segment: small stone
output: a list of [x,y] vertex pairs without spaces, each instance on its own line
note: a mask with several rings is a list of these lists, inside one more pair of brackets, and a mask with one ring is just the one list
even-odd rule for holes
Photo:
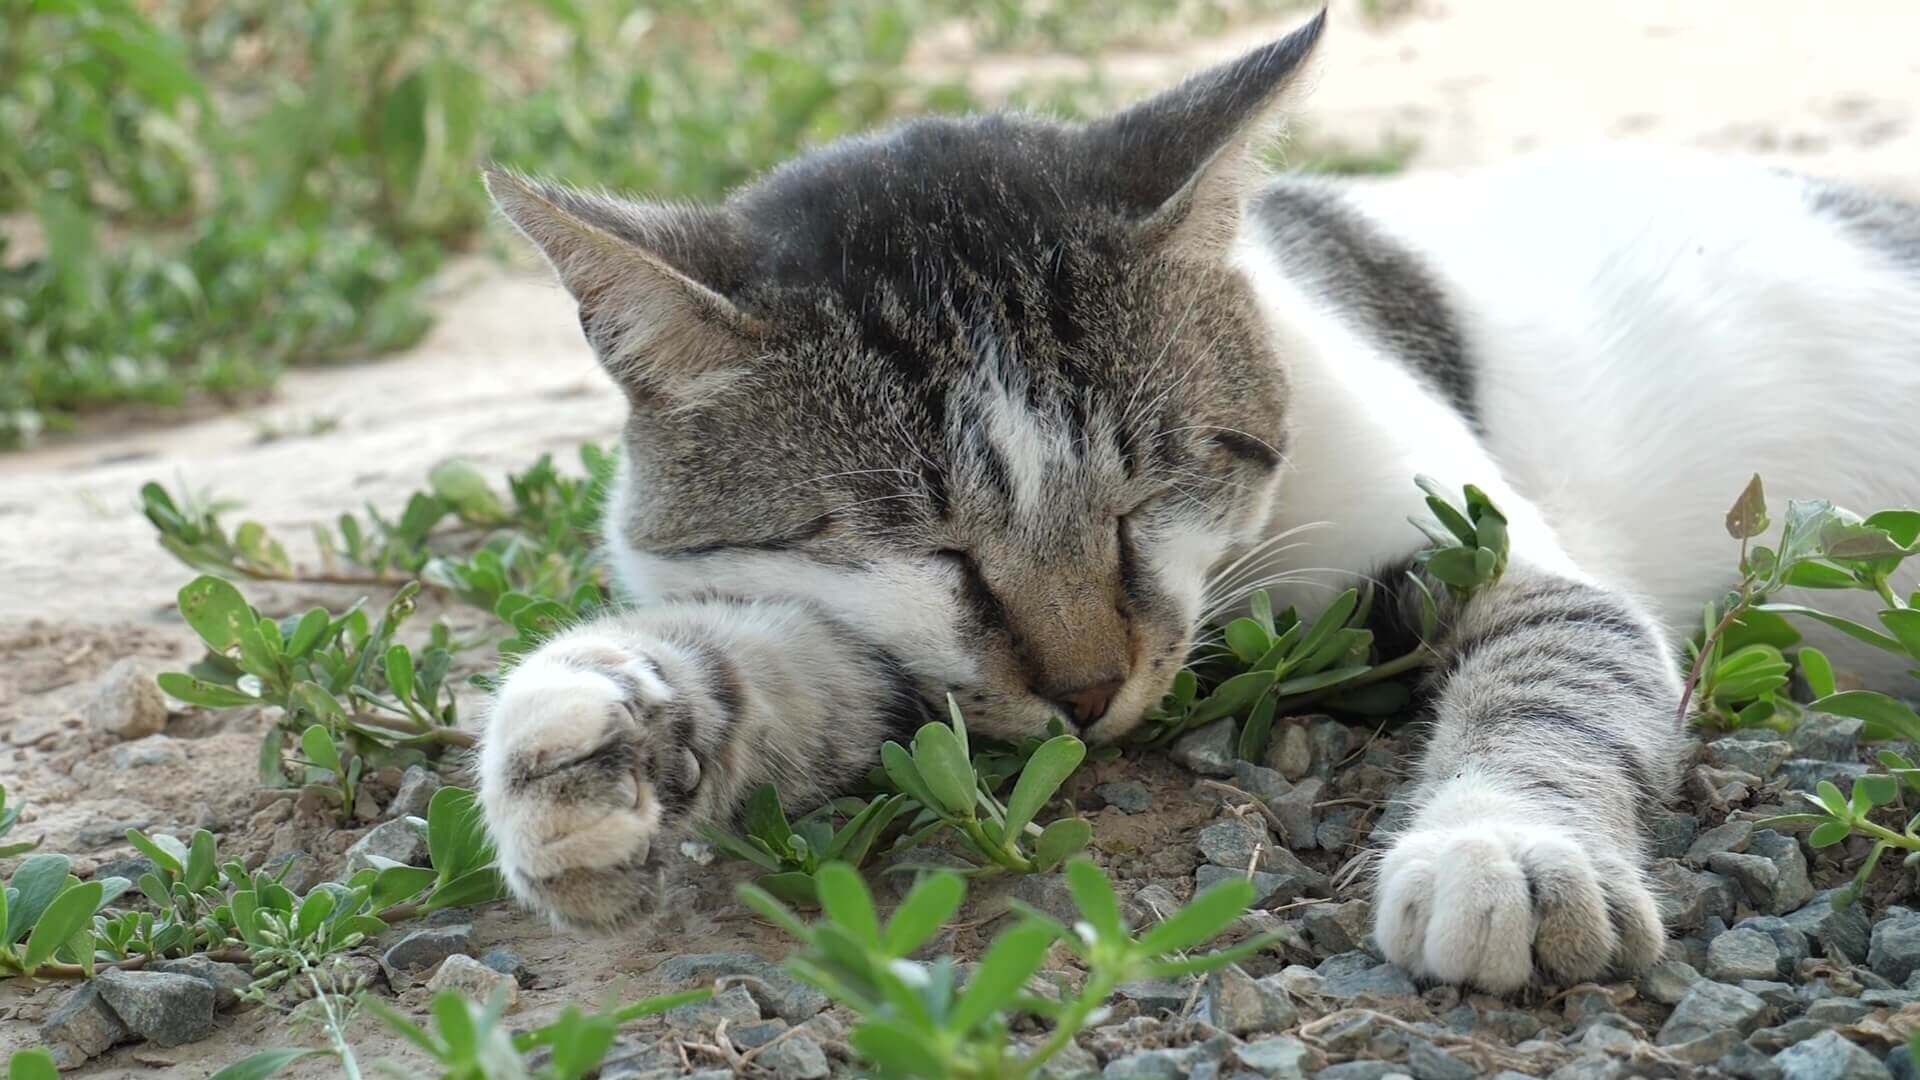
[[1748,854],[1761,856],[1771,861],[1777,869],[1777,882],[1771,892],[1763,897],[1753,897],[1755,904],[1765,914],[1778,916],[1801,908],[1811,900],[1814,894],[1806,859],[1797,837],[1769,829],[1760,829],[1755,832],[1748,845]]
[[76,1068],[90,1058],[103,1053],[118,1043],[134,1038],[134,1033],[102,998],[97,987],[90,982],[77,987],[43,1022],[39,1030],[40,1037],[54,1057],[56,1066],[63,1071]]
[[1601,1055],[1579,1058],[1560,1067],[1549,1075],[1549,1080],[1611,1080],[1628,1075],[1625,1065],[1619,1060],[1609,1056]]
[[1532,1038],[1540,1032],[1544,1026],[1541,1020],[1533,1014],[1516,1010],[1493,1010],[1486,1014],[1480,1024],[1481,1028],[1510,1043],[1516,1044]]
[[1134,1002],[1143,1014],[1154,1015],[1162,1012],[1179,1013],[1184,1007],[1191,994],[1190,986],[1167,980],[1148,979],[1119,984],[1116,988],[1116,995]]
[[422,866],[427,865],[428,853],[425,821],[417,816],[387,821],[371,829],[351,845],[346,852],[342,881],[363,869],[376,867],[373,857],[388,859],[400,864]]
[[1909,1045],[1902,1045],[1894,1048],[1886,1060],[1887,1069],[1896,1080],[1917,1080],[1920,1076],[1920,1070],[1916,1070],[1914,1059]]
[[1770,915],[1758,915],[1743,919],[1732,928],[1738,930],[1754,930],[1768,935],[1780,950],[1783,965],[1782,975],[1792,972],[1800,962],[1810,956],[1810,945],[1806,934],[1783,918]]
[[1874,1080],[1878,1078],[1891,1078],[1892,1073],[1877,1057],[1833,1031],[1829,1030],[1781,1051],[1773,1057],[1774,1064],[1779,1067],[1784,1080]]
[[1745,929],[1725,932],[1714,938],[1709,945],[1707,976],[1722,982],[1736,982],[1749,979],[1770,979],[1787,971],[1779,947],[1771,937],[1757,930]]
[[1670,931],[1687,931],[1701,929],[1709,917],[1729,918],[1735,911],[1732,881],[1716,873],[1692,871],[1672,860],[1658,860],[1652,870],[1655,898],[1664,922]]
[[439,775],[433,770],[423,765],[416,764],[407,767],[386,812],[388,818],[426,817],[432,797],[443,785]]
[[751,977],[755,981],[749,985],[762,1009],[795,1024],[804,1023],[826,1008],[829,1002],[821,992],[796,980],[778,965],[743,951],[680,955],[668,960],[659,968],[664,979],[675,984],[684,984],[697,981],[710,983],[715,978],[734,975]]
[[1323,994],[1331,998],[1350,999],[1365,994],[1380,996],[1417,995],[1418,989],[1407,975],[1391,963],[1377,963],[1361,971],[1328,976],[1322,990]]
[[1023,875],[1014,884],[1009,894],[1070,926],[1081,918],[1063,874],[1056,873]]
[[100,680],[83,709],[84,718],[91,729],[125,739],[136,739],[156,734],[164,729],[167,719],[167,708],[165,698],[143,662],[137,657],[126,657],[114,663]]
[[1638,983],[1638,989],[1641,995],[1658,1003],[1670,1005],[1677,1004],[1702,976],[1691,966],[1678,960],[1663,960],[1658,962],[1641,977]]
[[1312,769],[1312,744],[1305,727],[1297,723],[1278,724],[1270,740],[1265,764],[1291,782],[1300,782]]
[[1329,811],[1315,829],[1315,843],[1322,850],[1338,852],[1354,846],[1362,839],[1359,826],[1364,819],[1359,811],[1349,808],[1343,808]]
[[401,972],[428,968],[438,965],[454,954],[470,953],[472,946],[472,924],[458,925],[427,927],[413,931],[389,948],[382,956],[382,965],[390,972]]
[[186,764],[186,755],[175,740],[163,734],[152,734],[114,747],[109,758],[115,768],[124,770],[157,766],[173,766]]
[[1752,774],[1764,780],[1773,775],[1787,760],[1795,755],[1795,748],[1786,741],[1769,739],[1765,740],[1735,736],[1715,740],[1704,747],[1705,759],[1714,764]]
[[1802,908],[1784,916],[1784,922],[1804,933],[1831,958],[1837,950],[1850,962],[1858,962],[1866,958],[1869,947],[1871,928],[1868,918],[1858,903],[1836,910],[1833,901],[1839,890],[1829,889],[1818,893]]
[[1309,778],[1295,785],[1291,791],[1269,801],[1269,808],[1279,820],[1287,847],[1294,850],[1309,850],[1317,844],[1316,829],[1319,812],[1315,805],[1323,799],[1325,783],[1318,778]]
[[1145,784],[1131,779],[1100,784],[1093,790],[1109,806],[1129,814],[1145,813],[1152,808],[1151,794]]
[[518,1004],[519,984],[510,974],[502,973],[464,954],[454,954],[445,958],[427,984],[429,989],[436,991],[452,989],[463,992],[474,1001],[485,1003],[491,1001],[496,993],[503,995],[504,1010],[510,1012]]
[[[1588,1026],[1575,1044],[1583,1051],[1627,1051],[1639,1042],[1634,1035],[1613,1023],[1594,1023]],[[1608,1019],[1620,1019],[1616,1014]]]
[[1417,1080],[1472,1080],[1479,1075],[1476,1068],[1447,1053],[1431,1042],[1416,1039],[1409,1041],[1407,1055],[1407,1071]]
[[1882,919],[1873,926],[1867,956],[1868,963],[1875,973],[1897,984],[1905,982],[1920,966],[1920,914],[1898,906],[1888,908]]
[[1313,1051],[1298,1039],[1288,1036],[1281,1036],[1252,1041],[1234,1049],[1234,1055],[1245,1067],[1273,1080],[1305,1080],[1308,1064],[1315,1056]]
[[1181,736],[1171,744],[1170,755],[1173,760],[1199,775],[1224,778],[1233,776],[1233,763],[1237,760],[1234,725],[1232,719],[1223,719]]
[[1661,810],[1650,817],[1654,856],[1661,858],[1679,858],[1687,852],[1699,832],[1699,819],[1693,815],[1675,811]]
[[1723,1028],[1735,1029],[1743,1035],[1757,1027],[1768,1009],[1764,1001],[1757,996],[1734,986],[1703,980],[1693,987],[1675,1008],[1656,1036],[1656,1044],[1663,1046],[1687,1042]]
[[1394,1080],[1408,1076],[1398,1064],[1384,1061],[1356,1060],[1327,1067],[1313,1074],[1314,1080]]
[[1323,718],[1320,722],[1313,724],[1309,730],[1309,740],[1313,748],[1314,770],[1324,777],[1349,754],[1351,733],[1345,725],[1329,718]]
[[1765,979],[1747,979],[1739,982],[1740,988],[1760,998],[1775,1010],[1788,1010],[1798,1008],[1803,1001],[1791,984],[1775,980]]
[[1718,1070],[1739,1080],[1781,1080],[1783,1073],[1773,1062],[1770,1055],[1739,1042],[1731,1051],[1714,1063]]
[[1721,853],[1740,853],[1745,852],[1755,830],[1752,822],[1743,820],[1730,821],[1701,833],[1685,853],[1684,861],[1695,868],[1704,868],[1713,855]]
[[1811,1003],[1805,1013],[1805,1018],[1826,1025],[1837,1025],[1855,1022],[1873,1011],[1873,1006],[1855,999],[1834,997],[1821,999]]
[[479,958],[480,962],[495,971],[513,978],[521,987],[531,984],[532,976],[519,956],[510,949],[501,947],[488,950]]
[[1273,769],[1242,760],[1236,760],[1233,764],[1233,785],[1264,801],[1279,797],[1290,791],[1293,785],[1280,773]]
[[820,1080],[830,1075],[831,1069],[825,1054],[819,1044],[804,1034],[794,1034],[770,1046],[755,1059],[755,1064],[770,1071],[780,1080]]
[[[1722,1029],[1685,1042],[1664,1048],[1667,1054],[1693,1065],[1707,1065],[1723,1057],[1742,1043],[1737,1031]],[[1639,1045],[1637,1039],[1633,1045]]]
[[[1209,864],[1198,867],[1195,872],[1196,887],[1203,890],[1220,881],[1245,878],[1254,885],[1256,892],[1254,906],[1264,906],[1298,899],[1313,891],[1313,881],[1303,876],[1256,871],[1249,876],[1243,872]],[[1324,875],[1317,875],[1318,879],[1324,884]],[[1322,883],[1319,891],[1325,891]]]
[[305,851],[291,850],[268,856],[259,869],[295,894],[303,896],[319,880],[319,867],[317,861]]
[[1371,927],[1371,904],[1365,900],[1353,900],[1340,903],[1318,904],[1305,908],[1301,920],[1318,956],[1329,956],[1364,948],[1369,939]]
[[1237,871],[1269,869],[1269,854],[1275,848],[1263,821],[1252,816],[1233,816],[1229,815],[1202,828],[1196,837],[1196,845],[1209,863]]
[[1858,719],[1808,711],[1795,725],[1788,738],[1795,752],[1802,757],[1826,761],[1851,761],[1857,753],[1860,735],[1864,724]]
[[711,998],[682,1005],[669,1010],[664,1015],[669,1027],[691,1031],[710,1032],[724,1019],[730,1026],[756,1023],[762,1019],[759,1007],[744,985],[735,984],[720,991]]
[[1298,1021],[1298,1013],[1284,992],[1257,982],[1235,964],[1208,974],[1202,999],[1208,1023],[1220,1030],[1241,1037],[1284,1030],[1293,1026]]
[[1785,776],[1789,790],[1811,793],[1815,791],[1821,780],[1831,781],[1843,791],[1850,791],[1854,780],[1872,771],[1868,766],[1857,762],[1826,760],[1793,759],[1785,763],[1779,772]]
[[214,988],[216,1008],[221,1011],[232,1009],[240,1003],[239,995],[251,986],[253,979],[247,967],[236,964],[215,962],[199,955],[183,958],[158,960],[147,964],[144,970],[183,975],[201,980]]
[[150,971],[109,969],[98,973],[92,982],[105,1002],[130,1030],[161,1047],[179,1046],[206,1038],[213,1032],[217,993],[212,985],[192,976]]

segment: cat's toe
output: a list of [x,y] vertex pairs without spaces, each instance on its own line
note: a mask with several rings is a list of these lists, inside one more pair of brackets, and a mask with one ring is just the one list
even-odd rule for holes
[[1656,959],[1664,942],[1658,916],[1638,869],[1627,859],[1534,823],[1508,822],[1416,831],[1400,837],[1381,863],[1376,898],[1376,940],[1388,959],[1417,975],[1505,994],[1519,989],[1534,979],[1565,986],[1611,972],[1642,970]]
[[478,761],[480,800],[504,880],[517,899],[567,925],[608,928],[649,913],[659,892],[659,840],[666,824],[665,800],[673,795],[660,781],[661,719],[658,714],[672,697],[639,662],[582,667],[573,656],[535,654],[511,675],[495,701]]

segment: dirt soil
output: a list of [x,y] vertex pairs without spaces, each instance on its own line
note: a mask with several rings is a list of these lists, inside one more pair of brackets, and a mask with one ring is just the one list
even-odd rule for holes
[[[193,574],[156,545],[134,493],[149,478],[246,500],[243,512],[288,540],[298,561],[311,525],[365,504],[393,509],[436,462],[458,455],[497,475],[550,450],[569,464],[580,440],[613,441],[623,406],[580,341],[571,305],[537,268],[471,260],[452,265],[438,283],[440,322],[428,340],[407,355],[370,364],[290,373],[269,403],[174,426],[100,432],[0,458],[0,784],[30,808],[20,831],[76,858],[77,873],[131,853],[121,836],[129,825],[184,833],[202,825],[222,834],[223,850],[255,859],[297,847],[328,863],[355,837],[316,829],[249,785],[263,716],[176,710],[151,754],[88,729],[84,709],[110,665],[133,656],[154,671],[191,659],[193,638],[173,612],[174,592]],[[1920,5],[1892,1],[1807,8],[1789,0],[1546,2],[1542,0],[1417,0],[1370,20],[1352,3],[1337,4],[1316,83],[1303,109],[1312,136],[1365,149],[1391,138],[1416,140],[1414,167],[1461,167],[1556,143],[1616,137],[1713,148],[1920,195]],[[515,1022],[535,1023],[624,979],[634,994],[658,988],[647,973],[673,954],[741,949],[776,958],[780,942],[726,899],[737,872],[718,864],[702,873],[682,923],[608,942],[555,934],[532,918],[497,905],[476,917],[476,940],[517,951],[533,976]],[[1219,804],[1186,774],[1158,761],[1145,768],[1155,810],[1145,815],[1093,814],[1098,845],[1121,871],[1159,879],[1193,869],[1191,833]],[[203,1075],[262,1046],[289,1041],[282,1016],[262,1009],[226,1018],[213,1038],[177,1049],[125,1046],[91,1062],[80,1075]],[[1240,24],[1216,39],[1106,56],[1105,74],[1120,85],[1153,85],[1272,37],[1298,20]],[[13,982],[0,986],[0,1054],[26,1044],[63,989]],[[1065,58],[969,59],[969,75],[989,92],[1037,69],[1069,74],[1079,62]],[[250,600],[273,613],[355,599],[349,588],[246,585]],[[355,1033],[367,1059],[400,1054],[402,1047],[364,1019]],[[1081,793],[1126,767],[1109,764],[1075,783]],[[318,1062],[289,1075],[338,1075]],[[473,614],[447,610],[455,624],[481,625]],[[928,64],[955,61],[936,49]]]

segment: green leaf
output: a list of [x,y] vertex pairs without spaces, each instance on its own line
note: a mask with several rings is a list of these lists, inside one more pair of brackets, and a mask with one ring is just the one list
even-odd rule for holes
[[1427,562],[1427,569],[1430,574],[1441,581],[1456,588],[1467,589],[1478,585],[1481,580],[1477,559],[1478,549],[1450,548],[1436,551]]
[[303,658],[319,644],[330,623],[329,615],[324,608],[314,607],[303,615],[290,636],[285,651],[292,658]]
[[156,676],[156,683],[168,695],[184,703],[213,708],[239,707],[260,704],[260,699],[237,690],[177,672],[165,672]]
[[1893,776],[1885,774],[1867,774],[1856,778],[1854,785],[1853,802],[1857,803],[1864,800],[1868,806],[1880,806],[1893,802],[1898,794],[1898,782]]
[[1016,926],[995,939],[982,957],[974,974],[946,1019],[945,1028],[955,1034],[968,1032],[1003,1008],[1039,968],[1055,938],[1054,930],[1042,924],[1027,922]]
[[203,574],[181,588],[178,594],[178,607],[181,615],[213,653],[223,653],[240,639],[243,629],[255,632],[257,615],[234,586],[220,578]]
[[1293,652],[1293,657],[1302,658],[1314,656],[1338,630],[1344,629],[1359,603],[1359,590],[1349,589],[1339,595],[1312,623],[1310,628]]
[[1920,661],[1920,610],[1908,609],[1893,609],[1879,611],[1879,617],[1881,621],[1901,643],[1911,657]]
[[485,836],[483,820],[474,791],[447,785],[436,791],[429,801],[428,836],[430,860],[444,883],[480,866],[492,856]]
[[920,946],[944,925],[958,909],[965,896],[965,883],[959,875],[949,872],[928,875],[916,884],[889,919],[884,936],[884,951],[891,956],[904,957]]
[[881,1019],[867,1019],[850,1033],[849,1042],[862,1056],[893,1075],[934,1078],[950,1076],[951,1071],[943,1060],[930,1049],[924,1034],[897,1023]]
[[369,895],[369,905],[377,911],[411,899],[421,894],[435,883],[436,875],[432,869],[395,864],[381,867],[376,876]]
[[93,915],[101,904],[104,890],[102,883],[93,881],[67,887],[56,896],[34,924],[26,943],[23,966],[29,973],[53,956],[54,952],[90,924]]
[[1183,951],[1203,943],[1220,933],[1244,912],[1255,896],[1254,886],[1244,879],[1236,878],[1219,882],[1202,892],[1184,907],[1142,935],[1136,943],[1140,952],[1147,957],[1160,957],[1168,953]]
[[1870,691],[1844,691],[1817,699],[1808,706],[1813,710],[1862,720],[1879,729],[1879,737],[1897,737],[1912,742],[1920,742],[1920,715],[1911,707],[1889,696]]
[[307,894],[300,904],[294,926],[295,935],[301,939],[311,938],[333,912],[338,901],[336,894],[330,889],[315,888]]
[[322,725],[316,724],[308,727],[303,731],[300,740],[302,751],[308,761],[337,775],[341,775],[343,771],[337,748],[329,731]]
[[205,828],[196,830],[190,843],[189,856],[184,869],[183,880],[189,890],[197,892],[211,884],[217,872],[215,837]]
[[1804,616],[1836,628],[1858,640],[1890,652],[1904,653],[1904,648],[1898,639],[1882,634],[1856,622],[1800,605],[1785,603],[1767,603],[1755,606],[1757,610]]
[[42,919],[44,913],[67,885],[71,861],[65,854],[41,853],[25,858],[15,870],[8,884],[13,893],[9,906],[9,918],[5,939],[0,946],[17,942]]
[[1372,669],[1366,665],[1352,665],[1328,670],[1285,681],[1275,688],[1275,694],[1280,697],[1289,697],[1316,691],[1339,685],[1366,673]]
[[884,772],[893,785],[917,803],[931,810],[939,811],[941,804],[935,797],[906,749],[896,742],[888,741],[881,747],[881,755]]
[[1085,745],[1077,737],[1062,734],[1046,741],[1032,754],[1020,775],[1006,805],[1005,835],[1016,838],[1067,778],[1079,767],[1086,753]]
[[763,784],[749,795],[742,812],[742,825],[749,836],[760,839],[776,852],[785,850],[792,832],[778,793],[772,784]]
[[1126,936],[1127,931],[1110,881],[1090,859],[1076,858],[1066,864],[1065,876],[1070,892],[1080,913],[1101,937],[1116,939]]
[[1726,530],[1733,539],[1742,540],[1764,535],[1769,526],[1763,485],[1760,477],[1756,472],[1728,512],[1726,518]]
[[1269,649],[1271,643],[1269,634],[1258,622],[1249,618],[1240,618],[1230,622],[1225,631],[1225,639],[1232,652],[1244,663],[1253,663]]
[[1274,671],[1253,671],[1237,675],[1222,682],[1210,696],[1196,704],[1187,719],[1188,726],[1196,728],[1226,717],[1239,714],[1253,705],[1277,681]]
[[1091,825],[1083,819],[1075,818],[1063,818],[1050,823],[1043,831],[1035,846],[1035,863],[1042,872],[1053,868],[1075,853],[1084,849],[1091,840]]
[[1798,650],[1796,656],[1802,675],[1816,699],[1832,696],[1837,692],[1834,673],[1831,665],[1825,654],[1809,645]]
[[1265,633],[1269,639],[1277,634],[1270,594],[1265,590],[1258,590],[1249,599],[1250,612],[1253,619]]
[[451,460],[437,466],[428,473],[428,483],[434,494],[453,507],[462,519],[473,522],[488,523],[500,521],[507,516],[504,506],[479,472],[465,462]]
[[1427,505],[1441,525],[1449,531],[1461,544],[1470,548],[1477,545],[1475,526],[1452,505],[1442,497],[1429,495],[1426,500]]
[[404,645],[394,644],[385,653],[384,670],[387,681],[397,698],[404,702],[414,700],[415,675],[412,654]]
[[278,1048],[259,1052],[222,1068],[213,1074],[210,1080],[263,1080],[274,1075],[293,1062],[310,1056],[325,1055],[330,1051],[310,1048]]
[[756,845],[710,825],[702,824],[696,828],[700,835],[711,845],[724,854],[752,863],[770,872],[781,872],[786,864],[780,859]]
[[504,882],[495,868],[488,864],[463,873],[448,880],[434,889],[422,905],[422,910],[428,911],[483,904],[502,898],[506,895]]
[[10,1057],[8,1065],[8,1080],[58,1080],[59,1073],[49,1050],[37,1047],[15,1051]]
[[912,758],[927,786],[938,800],[935,808],[957,817],[972,816],[977,788],[972,768],[962,745],[951,728],[936,722],[924,725],[915,736]]
[[823,909],[830,918],[863,945],[870,948],[878,947],[881,941],[879,924],[873,905],[871,895],[857,872],[843,863],[824,865],[815,876],[816,889]]
[[1809,834],[1808,840],[1809,846],[1816,849],[1828,847],[1841,842],[1850,834],[1851,828],[1846,822],[1830,820],[1817,827]]
[[1816,787],[1816,802],[1823,806],[1837,819],[1845,820],[1850,816],[1847,802],[1836,785],[1829,780],[1821,780]]
[[763,889],[749,884],[743,884],[736,889],[736,894],[740,900],[798,940],[810,943],[813,939],[813,934],[809,927],[789,908]]
[[1264,760],[1279,699],[1272,695],[1264,695],[1249,715],[1240,733],[1237,748],[1239,759],[1260,764]]

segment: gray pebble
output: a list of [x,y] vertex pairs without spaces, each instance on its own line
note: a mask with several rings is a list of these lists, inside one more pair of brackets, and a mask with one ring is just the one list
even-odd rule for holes
[[1804,906],[1812,897],[1813,893],[1805,859],[1795,839],[1771,830],[1762,829],[1753,834],[1746,853],[1719,853],[1708,857],[1708,865],[1714,872],[1728,876],[1738,882],[1750,903],[1763,913],[1781,915]]
[[1270,739],[1265,764],[1290,781],[1299,782],[1313,769],[1312,744],[1305,727],[1298,723],[1277,724]]
[[1744,929],[1725,932],[1714,938],[1709,945],[1707,976],[1718,981],[1735,983],[1750,979],[1769,979],[1783,973],[1784,964],[1779,947],[1771,937],[1757,930]]
[[796,980],[781,967],[752,954],[741,952],[718,952],[677,956],[663,963],[659,970],[666,981],[676,985],[698,982],[707,984],[722,976],[747,976],[756,981],[747,985],[763,1009],[792,1023],[803,1023],[826,1008],[829,1001],[821,992]]
[[345,855],[343,879],[363,869],[377,866],[376,857],[406,865],[425,866],[428,859],[425,821],[417,816],[388,821],[374,827],[349,847]]
[[1364,994],[1379,996],[1410,995],[1417,994],[1418,989],[1406,974],[1390,963],[1376,963],[1363,970],[1328,977],[1321,991],[1330,998],[1349,999]]
[[162,1047],[179,1046],[206,1038],[213,1032],[217,997],[212,984],[186,975],[149,971],[128,971],[111,969],[99,972],[92,982],[105,1002],[133,1032]]
[[1742,1080],[1781,1080],[1782,1072],[1769,1055],[1741,1042],[1715,1063],[1715,1067],[1727,1075]]
[[1407,1072],[1417,1080],[1473,1080],[1479,1074],[1474,1067],[1446,1052],[1431,1042],[1416,1039],[1409,1041],[1406,1064]]
[[1080,918],[1078,910],[1064,876],[1058,873],[1022,875],[1014,884],[1008,894],[1070,926]]
[[1389,1062],[1357,1060],[1327,1067],[1313,1074],[1314,1080],[1390,1080],[1407,1075],[1398,1064]]
[[482,964],[497,972],[513,977],[523,988],[532,982],[532,976],[519,956],[511,950],[503,947],[488,950],[478,959]]
[[687,1003],[668,1010],[664,1015],[668,1026],[685,1031],[711,1032],[723,1019],[731,1026],[756,1023],[762,1019],[760,1008],[745,985],[736,984],[727,987],[706,1000]]
[[162,734],[152,734],[114,747],[110,755],[111,763],[115,768],[125,770],[158,766],[173,766],[186,764],[185,752],[174,739]]
[[1324,719],[1309,728],[1309,740],[1312,745],[1315,771],[1323,776],[1328,775],[1337,764],[1346,757],[1350,750],[1351,733],[1346,725],[1331,719]]
[[426,817],[432,797],[443,785],[438,773],[424,765],[416,764],[407,767],[386,812],[388,818]]
[[1270,800],[1284,795],[1291,790],[1293,785],[1280,773],[1273,769],[1242,760],[1236,760],[1233,764],[1233,782],[1235,786],[1263,800]]
[[1669,1005],[1677,1004],[1702,976],[1690,965],[1677,960],[1661,960],[1639,978],[1638,989],[1641,995],[1656,1002]]
[[125,657],[113,664],[100,680],[83,708],[84,719],[91,729],[125,739],[137,739],[156,734],[164,730],[168,713],[165,699],[144,661],[136,657]]
[[1706,745],[1704,751],[1706,760],[1717,765],[1750,773],[1764,780],[1773,775],[1784,762],[1795,755],[1795,747],[1783,740],[1734,736],[1716,740]]
[[770,1046],[755,1059],[755,1064],[769,1070],[780,1080],[821,1080],[830,1075],[831,1068],[823,1050],[817,1042],[803,1034],[793,1034]]
[[1200,829],[1195,841],[1201,853],[1211,864],[1237,871],[1273,869],[1271,854],[1275,848],[1264,821],[1252,815],[1238,816],[1229,815]]
[[1281,1080],[1301,1080],[1306,1074],[1306,1065],[1314,1053],[1300,1040],[1289,1035],[1252,1041],[1234,1049],[1234,1055],[1241,1064],[1265,1077]]
[[1821,713],[1809,712],[1803,716],[1788,735],[1791,746],[1797,754],[1804,758],[1828,761],[1851,761],[1857,752],[1860,734],[1864,726],[1861,720]]
[[1184,1007],[1192,992],[1190,985],[1168,980],[1149,979],[1120,984],[1116,989],[1116,996],[1133,1001],[1144,1014],[1157,1014],[1163,1012],[1178,1014]]
[[240,1001],[239,994],[249,988],[253,980],[249,969],[237,964],[216,962],[201,956],[192,956],[184,958],[159,960],[147,964],[144,970],[183,975],[198,979],[214,988],[216,1009],[223,1011],[234,1008]]
[[52,1054],[59,1069],[70,1070],[119,1043],[134,1038],[134,1033],[104,1000],[96,986],[90,982],[80,986],[61,1003],[42,1023],[39,1030],[40,1039]]
[[1656,1036],[1656,1043],[1663,1046],[1690,1041],[1722,1028],[1732,1028],[1744,1035],[1758,1026],[1769,1008],[1761,998],[1737,987],[1704,980],[1695,985],[1675,1008]]
[[1686,854],[1699,832],[1699,819],[1693,815],[1677,811],[1661,810],[1652,815],[1650,822],[1654,856],[1661,858],[1678,858]]
[[1785,1080],[1873,1080],[1892,1077],[1892,1073],[1877,1057],[1833,1031],[1829,1030],[1779,1052],[1772,1058]]
[[1833,901],[1838,889],[1830,889],[1817,893],[1805,906],[1783,917],[1787,924],[1804,933],[1832,959],[1837,950],[1847,961],[1856,963],[1866,958],[1869,947],[1871,928],[1866,914],[1857,902],[1843,909],[1835,909]]
[[1915,1080],[1920,1077],[1920,1071],[1917,1072],[1910,1047],[1906,1045],[1897,1046],[1888,1056],[1886,1065],[1891,1075],[1897,1080]]
[[1196,887],[1203,890],[1221,881],[1247,877],[1255,887],[1254,906],[1265,906],[1275,903],[1292,901],[1316,893],[1325,893],[1327,886],[1325,875],[1309,870],[1303,873],[1273,873],[1256,871],[1249,876],[1242,872],[1211,864],[1198,867],[1195,872]]
[[1880,921],[1872,927],[1867,960],[1874,972],[1896,984],[1905,982],[1920,966],[1920,914],[1902,907],[1889,907]]
[[1129,814],[1149,812],[1152,806],[1151,794],[1145,784],[1131,779],[1100,784],[1093,790],[1109,806]]
[[1352,900],[1343,902],[1309,906],[1302,912],[1301,921],[1317,955],[1324,957],[1366,948],[1371,928],[1371,904],[1365,900]]
[[1743,820],[1729,821],[1700,833],[1685,853],[1684,861],[1697,869],[1705,867],[1712,855],[1729,852],[1738,853],[1745,851],[1755,830],[1752,822]]
[[1292,850],[1309,850],[1317,843],[1315,832],[1319,813],[1315,805],[1324,799],[1325,782],[1315,777],[1301,781],[1289,792],[1269,802],[1269,808],[1280,821],[1285,844]]
[[1717,873],[1693,871],[1673,860],[1659,860],[1653,865],[1652,874],[1656,902],[1667,928],[1677,931],[1698,930],[1710,916],[1729,917],[1735,911],[1733,883]]
[[1796,758],[1785,763],[1779,772],[1785,776],[1788,788],[1793,791],[1814,792],[1821,780],[1832,781],[1843,791],[1850,791],[1853,781],[1872,771],[1868,766],[1855,762],[1815,759]]
[[1298,1013],[1288,996],[1280,989],[1256,981],[1235,964],[1208,974],[1202,998],[1206,1021],[1218,1029],[1240,1037],[1281,1031],[1291,1027],[1298,1021]]
[[1769,979],[1745,979],[1738,984],[1742,989],[1760,998],[1776,1011],[1796,1009],[1801,1005],[1801,999],[1792,985],[1788,983]]
[[1855,999],[1835,997],[1821,999],[1811,1003],[1804,1014],[1806,1018],[1823,1024],[1832,1025],[1851,1023],[1873,1011],[1873,1006]]
[[1169,752],[1173,760],[1199,775],[1224,778],[1233,776],[1233,764],[1237,759],[1234,725],[1232,719],[1223,719],[1181,736],[1172,743]]
[[389,948],[381,957],[382,965],[390,972],[403,972],[437,966],[450,955],[471,953],[472,945],[472,924],[457,924],[449,926],[427,927],[413,931]]

